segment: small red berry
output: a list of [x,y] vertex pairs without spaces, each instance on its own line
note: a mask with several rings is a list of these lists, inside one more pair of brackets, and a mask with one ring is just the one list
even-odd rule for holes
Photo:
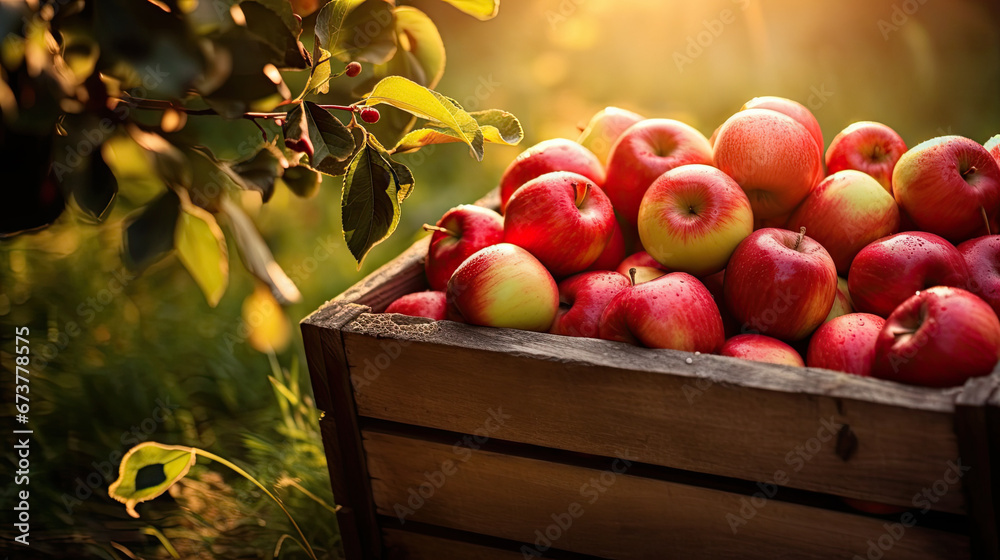
[[360,110],[360,116],[363,121],[367,123],[375,123],[379,121],[380,115],[377,109],[370,107],[366,107]]
[[351,61],[347,66],[345,70],[345,74],[349,77],[355,77],[361,73],[362,67],[360,63],[355,61]]

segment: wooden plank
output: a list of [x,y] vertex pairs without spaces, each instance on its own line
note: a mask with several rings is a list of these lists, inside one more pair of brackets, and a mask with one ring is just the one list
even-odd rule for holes
[[[771,500],[635,476],[623,460],[608,460],[604,471],[477,449],[473,454],[460,453],[451,445],[365,430],[364,439],[379,514],[404,517],[404,521],[426,523],[528,543],[521,551],[523,558],[547,547],[624,560],[663,558],[761,559],[786,558],[868,558],[871,546],[884,559],[968,558],[968,536],[901,524],[918,519],[918,515],[893,521]],[[624,455],[631,452],[622,446],[619,451]]]
[[382,549],[381,537],[375,515],[375,511],[361,438],[341,331],[342,327],[369,308],[355,304],[332,302],[302,321],[301,326],[310,375],[318,408],[327,414],[319,422],[335,500],[341,507],[336,514],[346,558],[350,560],[366,560],[380,557]]
[[[618,343],[501,329],[491,329],[391,315],[364,314],[344,328],[344,339],[355,385],[358,411],[363,416],[469,434],[482,429],[489,410],[501,410],[510,418],[495,435],[504,440],[606,456],[626,447],[646,463],[754,481],[771,482],[779,472],[786,475],[788,487],[911,507],[920,490],[942,477],[959,458],[954,428],[954,391],[930,390],[822,370],[776,366],[722,357],[637,348]],[[964,513],[962,490],[956,488],[937,499],[932,508],[945,512]]]
[[1000,391],[1000,375],[995,372],[992,376],[970,379],[956,399],[955,429],[963,462],[968,471],[963,477],[963,485],[968,505],[973,557],[994,560],[1000,559],[1000,550],[998,540],[998,514],[996,510],[995,497],[997,492],[996,479],[1000,474],[1000,465],[991,454],[998,443],[991,441],[987,406],[991,396]]
[[450,559],[461,560],[473,559],[484,560],[524,560],[520,553],[491,547],[396,529],[385,529],[383,533],[387,551],[387,560],[446,560]]

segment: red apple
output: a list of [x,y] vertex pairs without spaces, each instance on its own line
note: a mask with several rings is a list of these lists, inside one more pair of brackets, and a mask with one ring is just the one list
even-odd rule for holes
[[859,170],[871,176],[884,188],[887,193],[892,194],[892,175],[895,165],[907,148],[902,138],[891,128],[881,123],[866,121],[852,123],[835,137],[826,152],[825,159],[828,173],[832,174],[847,169]]
[[618,293],[631,286],[631,280],[615,271],[592,271],[575,275],[559,283],[560,308],[550,329],[550,333],[571,336],[598,338],[599,333],[600,319],[605,308]]
[[505,170],[500,181],[501,211],[504,212],[510,198],[517,189],[531,180],[549,172],[566,171],[583,175],[599,186],[603,185],[605,178],[604,168],[600,160],[591,152],[572,140],[558,138],[541,142],[519,154]]
[[786,343],[768,336],[756,334],[740,334],[726,340],[718,354],[727,356],[765,363],[778,364],[803,367],[805,364],[797,351]]
[[627,110],[615,107],[606,107],[594,115],[577,140],[579,144],[590,150],[603,164],[607,163],[611,149],[615,142],[627,128],[645,119],[642,116]]
[[989,235],[968,240],[960,244],[957,248],[968,268],[969,274],[969,281],[966,288],[977,295],[985,301],[1000,315],[1000,235]]
[[397,313],[417,317],[424,317],[436,320],[442,320],[446,318],[447,312],[446,294],[442,291],[424,291],[407,294],[395,300],[387,306],[385,313]]
[[970,292],[957,288],[938,286],[922,291],[903,302],[889,317],[879,335],[875,347],[875,361],[871,372],[874,377],[910,384],[932,387],[948,387],[961,385],[970,378],[987,375],[992,372],[1000,356],[1000,320],[988,304]]
[[749,200],[737,183],[717,169],[706,165],[692,164],[674,168],[653,181],[643,197],[638,216],[638,227],[640,239],[647,253],[667,268],[700,276],[716,273],[724,268],[736,246],[753,231],[753,217]]
[[828,176],[817,185],[794,212],[786,224],[787,229],[796,231],[805,225],[810,236],[818,242],[829,252],[835,263],[839,274],[846,275],[856,254],[869,243],[899,231],[900,215],[895,200],[870,176],[857,170],[843,170]]
[[671,271],[659,263],[644,251],[640,251],[625,258],[616,268],[617,272],[627,277],[632,277],[631,269],[635,269],[633,280],[635,284],[640,284],[658,278],[666,274]]
[[750,200],[755,219],[769,219],[791,212],[808,194],[823,175],[823,162],[813,137],[807,129],[794,119],[777,111],[765,109],[746,109],[736,113],[723,124],[716,139],[714,150],[714,165],[739,183]]
[[805,128],[813,138],[821,155],[824,145],[824,141],[820,125],[811,111],[803,105],[790,99],[773,96],[763,96],[754,98],[745,104],[741,110],[752,109],[768,109],[782,113],[795,120]]
[[922,230],[939,235],[954,243],[990,233],[988,223],[1000,210],[1000,168],[985,147],[970,139],[959,136],[944,136],[926,141],[907,151],[898,161],[893,173],[893,193],[897,202]]
[[858,311],[886,317],[899,305],[918,291],[935,286],[968,286],[969,270],[958,250],[946,240],[934,234],[914,231],[895,234],[873,242],[860,251],[854,260],[848,275],[848,285],[854,308]]
[[813,334],[809,344],[806,360],[807,366],[829,369],[864,376],[870,376],[875,356],[875,343],[885,323],[884,319],[875,315],[864,313],[851,313],[833,319],[820,326]]
[[787,341],[796,341],[807,337],[824,321],[833,305],[837,289],[836,268],[828,252],[818,243],[804,234],[773,228],[766,228],[754,232],[739,245],[727,265],[724,282],[724,295],[726,305],[737,321],[744,325],[744,332],[761,333]]
[[559,292],[555,281],[543,265],[525,249],[508,243],[500,243],[481,250],[471,256],[456,270],[448,284],[447,293],[449,316],[475,325],[513,328],[543,332],[547,331],[553,322],[559,306]]
[[740,334],[741,326],[733,317],[725,304],[724,297],[724,284],[725,270],[700,279],[712,296],[717,306],[723,321],[724,332],[727,339],[736,335]]
[[504,241],[525,248],[541,261],[555,277],[563,277],[582,271],[593,264],[610,241],[616,223],[612,206],[601,189],[585,177],[570,172],[553,172],[531,180],[520,188],[508,202],[504,223]]
[[616,220],[611,237],[601,254],[587,270],[594,271],[611,271],[616,269],[619,263],[625,259],[626,255],[625,241],[619,224]]
[[493,210],[473,205],[460,205],[445,213],[435,226],[424,226],[428,231],[433,231],[425,264],[425,271],[431,290],[443,291],[455,269],[466,259],[474,253],[488,246],[501,242],[503,238],[503,218]]
[[602,314],[599,333],[601,338],[656,348],[665,348],[692,352],[713,353],[721,346],[724,340],[722,321],[717,308],[708,290],[694,277],[685,273],[675,272],[654,280],[627,288],[614,297]]
[[848,284],[847,280],[842,277],[838,277],[837,282],[837,294],[833,305],[825,321],[823,322],[828,322],[835,318],[854,312],[853,305],[849,292]]
[[628,223],[635,225],[643,195],[654,180],[665,172],[684,164],[712,164],[712,149],[706,138],[699,131],[679,121],[668,119],[647,119],[631,126],[621,135],[612,148],[608,161],[605,190],[615,209]]
[[607,246],[615,227],[615,214],[610,202],[598,186],[582,175],[559,170],[528,181],[507,201],[507,212],[504,218],[504,241],[526,249],[546,266],[558,279],[582,271],[595,262]]

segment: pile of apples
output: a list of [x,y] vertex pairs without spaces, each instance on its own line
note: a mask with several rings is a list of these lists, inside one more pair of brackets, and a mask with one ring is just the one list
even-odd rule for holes
[[893,129],[877,122],[858,122],[839,132],[825,151],[819,124],[806,106],[782,97],[760,97],[748,102],[708,137],[680,121],[644,117],[611,106],[595,115],[578,140],[555,139],[542,142],[521,153],[504,172],[500,183],[501,213],[468,204],[451,209],[434,225],[425,267],[430,291],[406,295],[385,311],[478,324],[605,339],[649,347],[717,354],[771,363],[816,367],[931,387],[949,387],[991,372],[1000,357],[1000,234],[1000,134],[983,145],[962,136],[938,136],[909,149]]

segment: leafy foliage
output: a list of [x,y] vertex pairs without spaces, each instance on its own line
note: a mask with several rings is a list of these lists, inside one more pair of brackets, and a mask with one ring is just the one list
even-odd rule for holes
[[[18,161],[12,182],[21,186],[14,198],[19,216],[3,214],[1,235],[12,235],[50,225],[69,203],[82,220],[96,223],[106,219],[120,193],[118,179],[101,144],[127,136],[146,152],[159,192],[124,224],[123,259],[140,271],[175,251],[212,306],[224,295],[229,277],[227,242],[221,223],[229,230],[246,269],[268,287],[276,301],[285,304],[299,300],[298,289],[276,262],[246,212],[244,192],[257,192],[264,204],[272,198],[276,185],[286,185],[296,196],[313,196],[325,176],[343,176],[342,218],[344,238],[359,267],[369,250],[392,234],[400,220],[400,206],[413,187],[412,173],[392,156],[434,143],[461,142],[481,161],[485,142],[515,144],[523,137],[517,119],[501,110],[467,113],[456,101],[433,90],[446,67],[444,45],[434,23],[419,9],[384,0],[332,0],[320,6],[310,26],[294,11],[304,3],[285,0],[221,0],[217,2],[95,0],[66,3],[0,2],[0,133],[4,163]],[[190,117],[254,122],[262,138],[238,143],[235,158],[221,160],[185,127]],[[350,100],[329,87],[351,61],[370,64],[370,71],[361,75]],[[445,0],[480,20],[496,15],[498,0]],[[378,126],[359,124],[356,113],[379,104],[395,107]],[[309,72],[305,85],[295,98],[285,78],[296,72]],[[387,151],[375,137],[376,130],[396,147]],[[420,119],[427,121],[420,130],[410,132]]]

